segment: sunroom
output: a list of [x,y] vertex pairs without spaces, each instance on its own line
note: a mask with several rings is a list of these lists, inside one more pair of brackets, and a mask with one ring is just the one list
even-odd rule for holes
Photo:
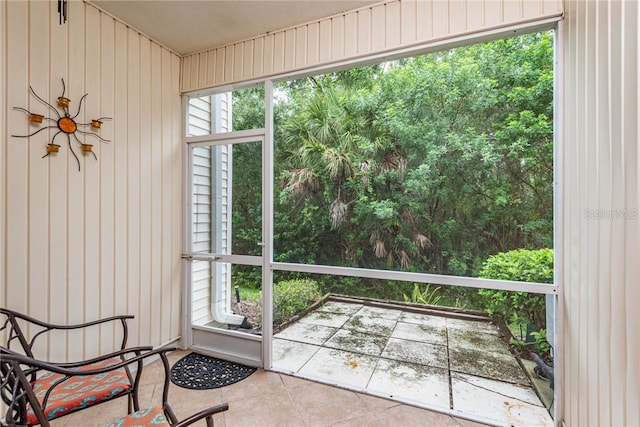
[[[178,344],[181,348],[388,398],[383,385],[373,389],[345,378],[319,377],[284,365],[283,341],[302,354],[312,342],[299,343],[274,323],[274,285],[285,278],[314,278],[317,282],[367,283],[452,289],[520,291],[545,299],[548,337],[554,351],[553,405],[548,409],[550,423],[557,425],[640,425],[640,367],[634,357],[640,350],[637,309],[640,247],[638,149],[638,4],[630,1],[490,0],[440,0],[256,2],[96,1],[3,2],[0,8],[2,27],[2,146],[0,150],[0,306],[55,323],[75,323],[117,314],[136,315],[128,341],[132,345]],[[301,148],[282,136],[293,127],[282,122],[282,110],[309,96],[304,82],[336,81],[352,70],[386,75],[419,57],[442,63],[438,53],[531,35],[549,35],[553,45],[552,171],[548,193],[554,266],[553,283],[532,283],[450,274],[454,269],[410,269],[409,253],[396,252],[395,263],[338,263],[334,259],[369,250],[373,261],[391,258],[389,241],[367,229],[369,248],[343,246],[324,258],[305,249],[307,257],[290,255],[278,221],[297,225],[297,215],[309,214],[303,234],[289,233],[291,243],[316,237],[310,230],[320,224],[310,212],[328,204],[306,205],[307,211],[282,210],[281,199],[301,195],[281,190],[296,184],[312,185],[292,156],[284,167],[284,152]],[[340,316],[347,303],[366,309],[368,320],[397,313],[395,331],[406,328],[419,313],[389,302],[389,294],[353,295],[346,285],[326,298]],[[72,336],[41,349],[54,360],[90,358],[113,346],[114,330],[104,329],[98,335]],[[405,403],[490,424],[507,424],[515,422],[456,407],[454,394],[449,405],[400,397]],[[260,328],[256,329],[239,307],[250,278],[257,285]],[[331,193],[328,199],[335,230],[348,215],[351,201]],[[54,103],[59,97],[69,99],[73,129],[62,123]],[[249,125],[233,125],[235,117],[250,115],[238,99],[252,102],[258,115]],[[392,205],[376,204],[378,222],[383,222]],[[405,163],[391,157],[386,171]],[[417,234],[416,247],[434,237]],[[440,313],[454,325],[461,316]],[[366,340],[372,324],[357,332]],[[43,115],[44,123],[32,121],[34,113]],[[318,186],[316,193],[331,192],[331,188]],[[360,222],[350,232],[367,228]],[[364,169],[374,163],[353,163]],[[523,425],[539,424],[530,417]],[[306,249],[324,245],[313,241]]]

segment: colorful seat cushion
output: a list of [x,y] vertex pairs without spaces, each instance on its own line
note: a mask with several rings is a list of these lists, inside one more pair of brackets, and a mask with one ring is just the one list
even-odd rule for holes
[[[130,390],[132,386],[123,367],[115,370],[92,376],[74,376],[59,384],[55,387],[49,396],[45,410],[45,415],[51,420],[74,411],[82,409],[118,396]],[[49,372],[39,375],[32,385],[36,396],[41,403],[48,390],[65,375]],[[119,358],[114,358],[78,368],[79,371],[90,370],[111,366],[121,362]],[[38,421],[34,412],[31,409],[27,415],[27,421],[29,425],[37,425]]]
[[157,426],[170,426],[170,425],[162,409],[154,407],[145,408],[110,423],[103,426],[106,427],[134,427]]

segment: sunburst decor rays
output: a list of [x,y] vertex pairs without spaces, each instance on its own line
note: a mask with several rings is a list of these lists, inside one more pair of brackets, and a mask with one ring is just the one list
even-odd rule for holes
[[[14,107],[14,110],[21,111],[27,114],[31,123],[39,126],[45,121],[47,125],[27,135],[12,135],[13,137],[22,138],[28,138],[48,129],[58,129],[47,146],[47,152],[42,158],[58,152],[61,146],[55,143],[57,135],[66,135],[68,146],[70,150],[77,162],[79,172],[80,170],[80,161],[73,148],[71,142],[72,136],[78,144],[80,144],[81,152],[86,155],[91,153],[97,161],[97,156],[93,150],[93,145],[80,140],[78,133],[87,136],[91,136],[103,142],[110,142],[110,140],[104,138],[95,132],[101,128],[103,121],[112,119],[108,117],[101,117],[97,119],[93,119],[88,123],[78,123],[76,119],[80,113],[83,102],[88,95],[87,93],[81,97],[76,114],[72,116],[69,110],[71,102],[69,98],[65,97],[66,86],[63,78],[62,81],[62,94],[57,99],[57,108],[37,95],[33,88],[29,86],[30,93],[39,101],[55,113],[55,117],[48,117],[44,115],[35,113],[23,108],[18,107]],[[90,127],[91,133],[80,129]]]

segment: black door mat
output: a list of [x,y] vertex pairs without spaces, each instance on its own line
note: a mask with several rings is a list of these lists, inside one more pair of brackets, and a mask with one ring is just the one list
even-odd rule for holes
[[214,389],[238,382],[246,378],[258,369],[256,368],[247,366],[195,353],[190,353],[175,363],[171,369],[171,381],[178,386],[189,389]]

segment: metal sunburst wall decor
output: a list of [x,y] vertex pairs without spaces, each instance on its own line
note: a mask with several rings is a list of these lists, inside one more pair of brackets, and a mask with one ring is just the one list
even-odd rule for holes
[[[39,101],[55,113],[56,117],[46,117],[41,114],[33,113],[24,108],[14,107],[15,110],[22,111],[29,115],[29,119],[32,124],[39,125],[44,121],[51,122],[51,124],[43,127],[27,135],[12,135],[13,137],[24,138],[28,138],[48,129],[58,129],[47,146],[47,153],[41,158],[44,158],[59,151],[61,145],[55,144],[56,137],[61,134],[66,135],[69,149],[77,161],[79,172],[80,170],[80,161],[73,148],[71,142],[71,136],[80,144],[81,152],[86,155],[91,153],[97,161],[97,157],[93,149],[93,145],[85,143],[79,139],[77,133],[94,137],[103,142],[111,142],[96,133],[101,127],[104,120],[112,120],[108,117],[102,117],[97,119],[93,119],[88,123],[77,123],[76,118],[80,113],[84,99],[89,95],[84,94],[80,100],[77,112],[72,116],[69,112],[70,99],[65,97],[66,88],[64,80],[62,78],[62,95],[57,98],[57,108],[47,102],[37,95],[31,86],[29,86],[30,93]],[[93,132],[87,132],[79,128],[89,126]]]

